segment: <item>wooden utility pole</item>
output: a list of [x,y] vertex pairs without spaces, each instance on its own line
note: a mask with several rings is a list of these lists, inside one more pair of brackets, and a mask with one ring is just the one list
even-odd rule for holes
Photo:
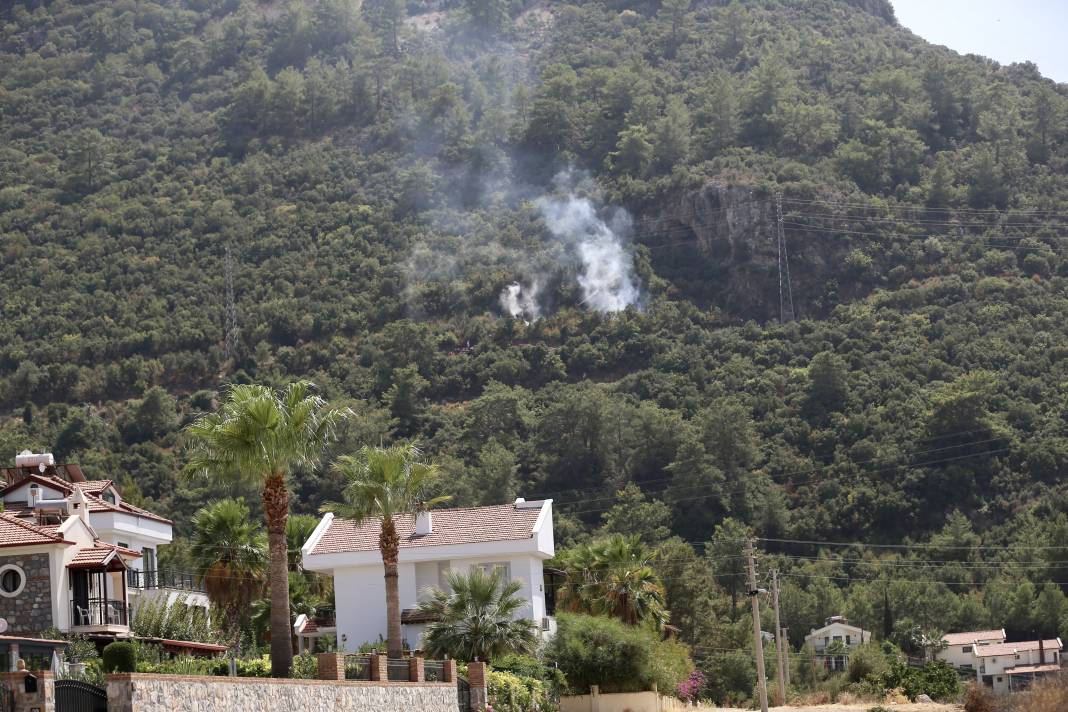
[[755,654],[757,671],[757,687],[760,704],[761,712],[768,712],[767,686],[764,659],[763,643],[759,607],[759,596],[761,592],[757,586],[753,542],[748,542],[746,549],[748,568],[748,574],[749,596],[751,601],[754,633]]
[[784,668],[784,644],[780,620],[779,599],[779,591],[777,574],[777,570],[772,570],[772,589],[775,625],[775,638],[777,657],[777,679],[780,704],[785,704],[786,700],[786,686]]
[[785,683],[788,688],[790,685],[791,667],[790,665],[788,629],[787,627],[782,627],[782,632],[785,672]]

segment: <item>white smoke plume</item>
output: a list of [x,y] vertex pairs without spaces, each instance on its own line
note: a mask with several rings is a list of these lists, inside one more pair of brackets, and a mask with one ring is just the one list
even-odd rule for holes
[[522,318],[532,321],[541,317],[541,311],[538,301],[538,295],[541,289],[539,281],[535,279],[526,286],[516,282],[506,287],[500,294],[500,303],[503,310],[514,318]]
[[[565,197],[541,197],[535,202],[551,232],[557,237],[573,245],[581,264],[578,280],[583,293],[583,304],[596,311],[609,313],[621,311],[627,307],[638,303],[640,292],[637,279],[633,271],[633,257],[620,235],[630,226],[630,219],[624,210],[618,210],[610,224],[600,217],[592,201],[575,193],[573,189],[569,189]],[[570,175],[563,174],[556,179],[558,184],[571,183]]]

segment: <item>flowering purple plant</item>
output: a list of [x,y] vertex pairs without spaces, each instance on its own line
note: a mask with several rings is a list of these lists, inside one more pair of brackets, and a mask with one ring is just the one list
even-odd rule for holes
[[677,687],[677,696],[682,699],[688,702],[692,702],[696,700],[698,695],[703,688],[706,682],[705,677],[700,670],[693,670],[687,678],[687,679],[679,683]]

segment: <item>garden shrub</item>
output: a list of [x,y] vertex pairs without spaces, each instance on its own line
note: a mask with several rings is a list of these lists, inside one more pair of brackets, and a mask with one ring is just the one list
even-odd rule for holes
[[648,690],[655,681],[659,689],[671,691],[693,670],[686,647],[676,641],[662,641],[653,629],[626,625],[617,620],[604,617],[574,614],[560,614],[558,618],[558,631],[546,649],[545,658],[555,661],[566,678],[568,691],[578,694],[587,694],[591,685],[598,685],[602,692],[628,692]]
[[508,672],[490,671],[487,679],[489,701],[494,712],[553,712],[555,706],[546,683],[532,677],[522,677]]
[[137,656],[135,647],[132,643],[120,641],[109,643],[104,649],[102,656],[103,668],[106,673],[131,673],[137,671]]

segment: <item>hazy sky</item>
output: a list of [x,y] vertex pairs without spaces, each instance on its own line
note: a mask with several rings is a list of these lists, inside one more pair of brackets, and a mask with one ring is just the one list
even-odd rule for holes
[[932,43],[946,46],[963,54],[972,53],[985,56],[1004,64],[1021,61],[1034,61],[1043,75],[1060,82],[1068,82],[1068,0],[891,0],[900,24]]

